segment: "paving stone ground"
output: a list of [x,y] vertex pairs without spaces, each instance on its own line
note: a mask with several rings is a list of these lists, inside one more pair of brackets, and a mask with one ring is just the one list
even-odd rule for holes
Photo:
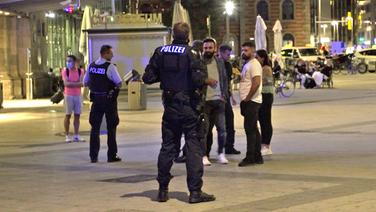
[[[88,142],[64,144],[62,121],[64,117],[62,105],[49,106],[46,100],[4,102],[9,106],[17,104],[30,104],[33,108],[7,108],[0,111],[0,211],[166,211],[343,211],[376,211],[376,74],[353,75],[335,75],[335,89],[298,90],[291,98],[275,97],[273,112],[274,135],[272,143],[273,155],[266,157],[264,165],[241,168],[236,165],[243,156],[229,156],[230,163],[226,165],[215,164],[215,151],[211,153],[214,164],[210,167],[205,168],[204,190],[217,196],[217,201],[209,203],[191,205],[187,203],[188,196],[184,163],[173,165],[174,178],[170,186],[170,200],[166,203],[159,203],[155,201],[158,186],[155,180],[157,158],[161,140],[161,125],[162,108],[159,91],[149,91],[147,111],[128,111],[126,101],[126,95],[122,95],[119,100],[120,116],[121,122],[118,129],[119,155],[125,160],[120,163],[110,164],[106,163],[106,137],[102,135],[102,145],[98,164],[89,164],[88,149]],[[245,135],[238,106],[235,106],[236,136],[236,148],[245,153]],[[84,139],[89,139],[88,108],[86,104],[82,118],[82,134]],[[33,107],[39,104],[44,107]]]

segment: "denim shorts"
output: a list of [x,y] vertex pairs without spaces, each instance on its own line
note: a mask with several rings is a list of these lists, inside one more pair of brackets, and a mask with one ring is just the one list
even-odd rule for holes
[[79,115],[81,114],[82,102],[82,96],[73,96],[65,95],[64,99],[64,103],[66,111],[66,115],[71,115],[73,113]]

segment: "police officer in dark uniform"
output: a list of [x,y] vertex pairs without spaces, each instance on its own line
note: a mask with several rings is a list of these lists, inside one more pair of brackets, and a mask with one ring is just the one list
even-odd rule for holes
[[100,128],[104,113],[105,114],[107,126],[107,139],[108,149],[107,156],[108,162],[116,162],[121,161],[121,158],[117,156],[116,128],[119,123],[117,104],[117,97],[122,84],[122,80],[115,65],[110,62],[113,56],[112,47],[108,45],[103,45],[100,51],[101,57],[90,65],[85,75],[84,82],[85,86],[88,86],[90,90],[90,99],[92,103],[89,120],[91,125],[90,142],[90,156],[92,164],[98,162],[98,155],[100,147]]
[[146,69],[142,80],[147,84],[160,82],[160,86],[163,91],[162,100],[163,98],[164,111],[162,125],[162,145],[158,160],[158,175],[157,179],[159,183],[158,202],[166,202],[168,199],[168,186],[172,176],[170,172],[174,159],[179,151],[176,145],[180,145],[181,133],[185,134],[186,150],[186,155],[187,181],[190,194],[189,199],[189,203],[194,203],[214,201],[216,197],[207,194],[201,191],[202,186],[203,166],[202,161],[204,144],[200,140],[198,133],[199,129],[200,116],[197,107],[201,102],[200,97],[196,92],[198,88],[202,87],[207,82],[205,76],[202,72],[202,68],[201,63],[194,54],[194,50],[188,45],[189,26],[185,23],[176,23],[173,28],[173,41],[171,45],[162,46],[156,49]]

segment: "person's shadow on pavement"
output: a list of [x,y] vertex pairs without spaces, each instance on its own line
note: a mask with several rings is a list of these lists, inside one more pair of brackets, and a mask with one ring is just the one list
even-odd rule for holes
[[[149,190],[141,193],[135,193],[125,194],[120,197],[124,198],[141,197],[145,197],[150,198],[151,202],[152,201],[158,202],[157,201],[158,190]],[[169,199],[176,199],[183,202],[188,202],[188,196],[186,192],[181,192],[175,191],[173,192],[169,192]]]

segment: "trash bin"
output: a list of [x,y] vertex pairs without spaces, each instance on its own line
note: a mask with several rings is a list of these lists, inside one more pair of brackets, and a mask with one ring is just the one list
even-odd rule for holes
[[147,103],[146,92],[146,86],[143,82],[139,81],[130,81],[128,85],[128,104],[129,110],[146,110]]
[[0,109],[4,107],[2,105],[3,103],[3,84],[4,83],[0,82]]

